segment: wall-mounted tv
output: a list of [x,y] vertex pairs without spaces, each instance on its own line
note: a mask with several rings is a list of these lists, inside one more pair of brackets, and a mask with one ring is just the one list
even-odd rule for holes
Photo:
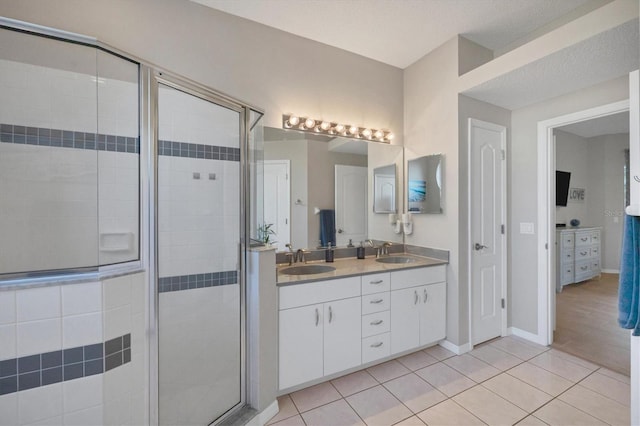
[[567,202],[569,190],[571,173],[564,171],[556,171],[556,206],[567,206]]

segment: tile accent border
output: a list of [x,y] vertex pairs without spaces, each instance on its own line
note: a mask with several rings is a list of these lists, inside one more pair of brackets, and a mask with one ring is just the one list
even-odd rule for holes
[[158,283],[158,292],[160,293],[171,292],[226,285],[234,284],[238,283],[237,271],[228,271],[188,275],[176,276],[159,278]]
[[92,150],[133,153],[139,153],[139,138],[112,135],[97,133],[79,132],[73,131],[6,124],[0,124],[0,142],[8,143],[55,147],[71,148]]
[[189,143],[165,140],[158,140],[158,155],[193,158],[213,160],[218,160],[240,162],[240,149],[238,148]]
[[57,383],[81,378],[103,373],[131,361],[131,335],[127,334],[105,342],[16,358],[0,361],[0,395],[8,394]]

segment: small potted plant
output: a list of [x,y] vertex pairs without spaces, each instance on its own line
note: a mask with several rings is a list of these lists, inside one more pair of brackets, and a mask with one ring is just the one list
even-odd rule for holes
[[269,246],[277,241],[272,240],[270,236],[275,235],[275,230],[271,229],[273,225],[272,223],[269,224],[263,224],[258,227],[258,239],[267,246]]

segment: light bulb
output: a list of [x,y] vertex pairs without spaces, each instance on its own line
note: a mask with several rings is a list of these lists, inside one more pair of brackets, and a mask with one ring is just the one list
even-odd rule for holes
[[394,139],[394,135],[393,133],[389,133],[388,135],[387,133],[387,139],[390,141]]
[[320,128],[325,131],[329,130],[331,126],[331,123],[324,121],[322,121],[320,125]]
[[349,133],[353,135],[355,135],[358,131],[358,127],[354,126],[350,126],[349,129]]
[[365,138],[370,139],[372,134],[372,131],[369,129],[364,129],[362,132],[362,134]]
[[345,126],[340,124],[337,124],[335,127],[336,134],[337,133],[341,133],[345,130]]
[[288,121],[291,126],[296,126],[299,122],[299,117],[293,115],[289,117]]
[[380,131],[382,130],[377,130],[374,135],[375,137],[375,138],[379,139],[383,139],[384,136],[384,132]]
[[305,127],[310,129],[314,127],[315,125],[315,120],[311,119],[312,118],[307,118],[305,121]]

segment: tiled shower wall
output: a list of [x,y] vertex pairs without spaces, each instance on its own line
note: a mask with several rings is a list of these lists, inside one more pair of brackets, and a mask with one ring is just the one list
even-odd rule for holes
[[[0,410],[0,425],[58,424],[63,425],[120,424],[137,425],[145,423],[146,416],[145,307],[145,273],[139,273],[98,282],[2,291],[0,295]],[[15,375],[6,368],[17,358]],[[16,383],[16,374],[19,390],[11,392],[7,384]]]
[[[138,251],[138,138],[137,84],[35,65],[0,59],[0,90],[3,100],[0,105],[0,218],[0,273],[92,266],[136,259]],[[134,150],[120,153],[116,142],[119,138],[129,143]],[[100,138],[114,142],[99,149]]]

